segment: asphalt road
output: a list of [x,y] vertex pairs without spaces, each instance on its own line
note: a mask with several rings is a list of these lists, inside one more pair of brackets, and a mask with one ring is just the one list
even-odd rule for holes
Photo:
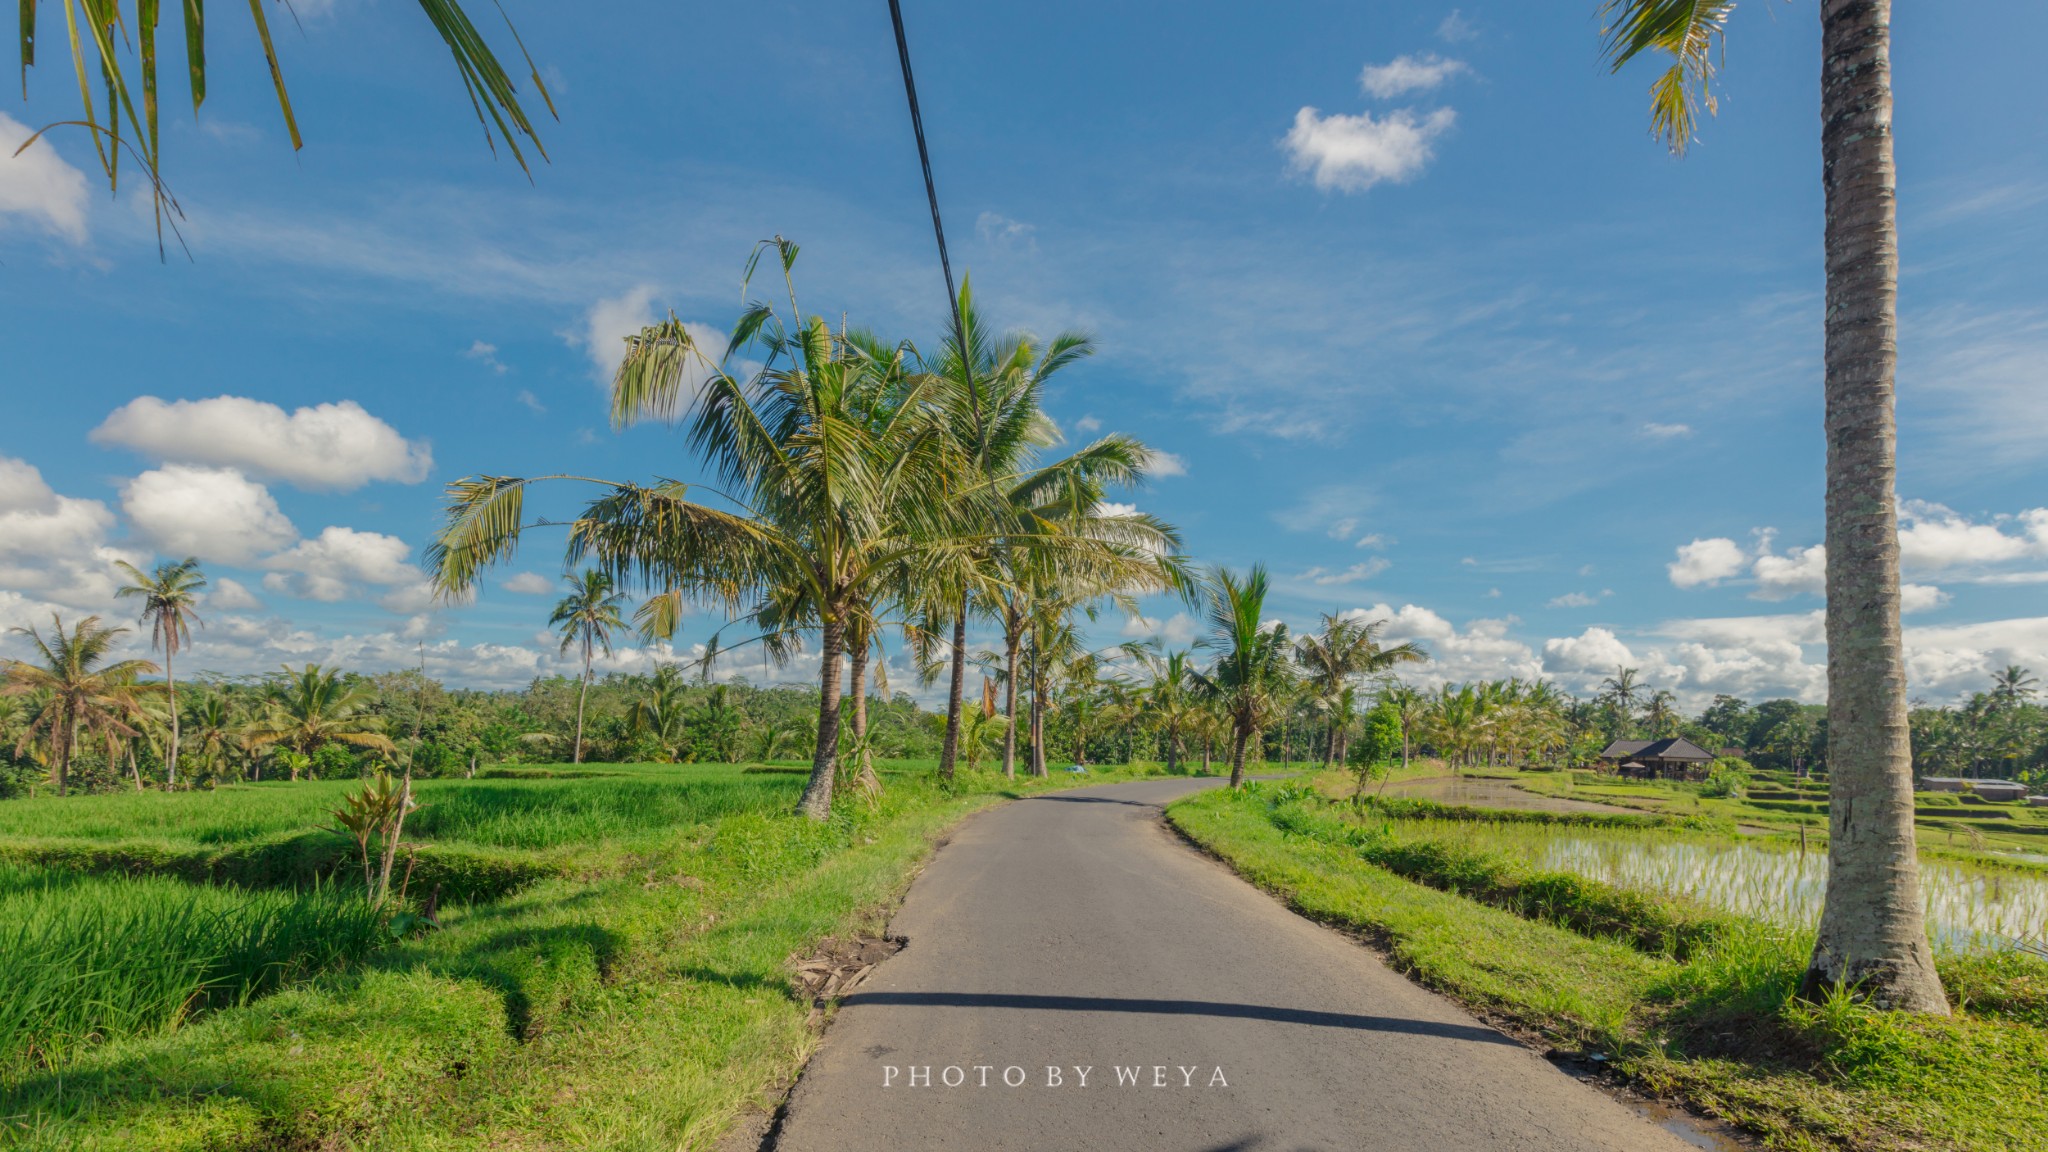
[[846,1000],[793,1094],[777,1145],[779,1152],[1077,1150],[1466,1152],[1564,1150],[1683,1152],[1692,1147],[1381,964],[1370,952],[1294,914],[1173,837],[1159,819],[1160,804],[1203,785],[1192,781],[1147,781],[1030,798],[981,814],[962,825],[913,886],[891,929],[910,941]]

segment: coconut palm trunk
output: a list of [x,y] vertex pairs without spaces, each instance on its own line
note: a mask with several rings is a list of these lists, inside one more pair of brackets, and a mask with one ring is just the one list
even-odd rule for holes
[[1008,722],[1005,730],[1003,754],[1003,769],[1006,779],[1015,779],[1017,741],[1016,725],[1017,713],[1017,681],[1020,637],[1014,622],[1015,610],[1011,609],[1011,626],[1005,630],[1005,693],[1004,712]]
[[585,715],[585,707],[591,675],[592,656],[589,644],[586,640],[584,648],[584,666],[579,689],[576,730],[573,752],[572,763],[580,764],[583,751]]
[[180,724],[174,670],[174,651],[165,651],[165,668],[169,715],[169,742],[166,759],[168,788],[176,789],[180,747]]
[[964,599],[955,616],[951,640],[947,718],[942,742],[939,769],[941,779],[951,780],[955,774],[959,743],[964,693],[966,606]]
[[826,612],[821,631],[821,696],[817,737],[811,774],[798,807],[799,814],[821,821],[830,817],[833,790],[843,687],[841,664],[844,641],[844,627],[839,612]]
[[851,710],[852,708],[851,729],[856,742],[865,737],[867,728],[867,700],[866,685],[869,654],[867,644],[852,644],[848,655],[849,673],[849,689],[852,693]]
[[1901,635],[1894,398],[1898,261],[1889,56],[1890,0],[1823,0],[1822,152],[1826,215],[1825,422],[1827,443],[1826,542],[1830,812],[1829,881],[1815,949],[1803,986],[1810,997],[1838,985],[1854,987],[1882,1006],[1946,1015],[1948,1011],[1924,924],[1914,829],[1906,680]]
[[1249,734],[1238,734],[1233,737],[1231,748],[1231,773],[1228,787],[1235,789],[1241,787],[1243,781],[1245,761],[1248,746],[1254,738]]

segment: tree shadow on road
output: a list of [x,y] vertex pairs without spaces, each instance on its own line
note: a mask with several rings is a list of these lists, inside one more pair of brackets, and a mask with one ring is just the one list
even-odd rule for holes
[[1183,1000],[977,993],[858,992],[842,999],[841,1006],[878,1005],[1003,1008],[1080,1012],[1107,1012],[1251,1019],[1314,1026],[1409,1034],[1520,1047],[1516,1041],[1490,1028],[1399,1017],[1371,1016],[1246,1004]]

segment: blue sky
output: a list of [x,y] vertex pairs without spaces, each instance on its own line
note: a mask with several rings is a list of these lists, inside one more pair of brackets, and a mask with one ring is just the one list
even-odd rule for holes
[[[1744,5],[1733,18],[1718,115],[1682,162],[1646,134],[1647,64],[1611,78],[1599,61],[1594,6],[1352,3],[1265,5],[939,5],[910,0],[906,11],[953,256],[998,324],[1094,332],[1102,353],[1061,378],[1051,408],[1073,438],[1121,429],[1173,455],[1181,469],[1125,499],[1180,524],[1199,561],[1272,568],[1276,615],[1300,627],[1337,610],[1384,617],[1440,654],[1424,679],[1545,674],[1578,691],[1624,660],[1696,704],[1715,692],[1819,698],[1821,210],[1817,151],[1818,22],[1812,0]],[[943,298],[884,5],[508,5],[561,107],[532,180],[486,148],[432,32],[402,0],[302,2],[280,48],[308,147],[291,154],[243,18],[218,18],[208,105],[171,116],[166,150],[192,256],[159,261],[142,206],[104,194],[77,135],[0,162],[0,624],[113,611],[108,561],[199,552],[220,582],[195,663],[235,673],[313,659],[374,671],[417,659],[456,682],[509,685],[563,666],[539,637],[560,563],[552,541],[536,540],[473,607],[426,605],[416,567],[447,481],[472,473],[693,474],[680,437],[664,429],[607,430],[602,383],[617,336],[661,310],[722,333],[739,310],[739,271],[753,242],[779,232],[800,242],[804,306],[930,345],[944,325]],[[1947,699],[2011,660],[2047,669],[2048,281],[2048,109],[2029,92],[2026,47],[2048,36],[2048,8],[2000,0],[1968,27],[1905,7],[1894,32],[1902,234],[1901,484],[1915,693]],[[73,114],[65,61],[0,94],[0,137]],[[1189,622],[1162,602],[1099,633],[1187,640]],[[718,622],[687,624],[685,647]]]

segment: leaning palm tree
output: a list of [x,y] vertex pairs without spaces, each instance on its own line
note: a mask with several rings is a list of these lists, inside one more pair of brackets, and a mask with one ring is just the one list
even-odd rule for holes
[[118,589],[117,596],[142,598],[141,622],[151,631],[152,648],[163,651],[165,681],[169,704],[166,762],[168,786],[177,785],[180,744],[180,728],[173,660],[180,649],[191,642],[189,624],[200,621],[196,610],[198,594],[208,585],[196,558],[190,557],[182,561],[161,563],[148,575],[124,561],[115,562],[133,582]]
[[[1943,1015],[1949,1011],[1925,927],[1915,839],[1907,687],[1901,629],[1897,519],[1895,392],[1898,260],[1890,46],[1891,0],[1821,0],[1821,173],[1825,197],[1824,422],[1826,441],[1826,614],[1830,804],[1829,881],[1813,957],[1802,990],[1811,997],[1837,986],[1855,988],[1879,1005]],[[1603,7],[1608,56],[1616,69],[1643,52],[1666,53],[1674,64],[1652,89],[1652,128],[1680,152],[1693,137],[1699,102],[1712,111],[1712,50],[1722,35],[1734,0],[1607,0]]]
[[1244,578],[1224,568],[1215,569],[1208,582],[1208,633],[1198,644],[1219,653],[1210,671],[1197,674],[1197,682],[1204,694],[1216,701],[1231,723],[1231,788],[1242,786],[1246,754],[1258,741],[1260,732],[1274,716],[1276,697],[1286,684],[1290,669],[1288,636],[1284,625],[1266,626],[1263,616],[1268,579],[1264,565],[1254,565]]
[[82,739],[97,736],[112,748],[118,741],[139,738],[140,703],[152,686],[138,682],[137,677],[159,671],[149,660],[106,661],[114,645],[127,628],[101,626],[98,616],[88,616],[67,633],[60,618],[53,616],[53,633],[47,639],[34,626],[9,631],[27,637],[42,663],[10,662],[0,683],[0,696],[28,698],[33,709],[16,746],[20,755],[34,739],[46,747],[60,797],[67,792],[70,765]]
[[370,711],[376,696],[369,684],[344,682],[339,671],[308,664],[297,671],[287,666],[263,712],[244,729],[243,744],[251,753],[271,748],[290,754],[291,778],[296,780],[306,761],[319,748],[331,744],[395,755],[397,746],[380,731],[382,721]]
[[616,591],[612,576],[602,571],[588,569],[566,579],[570,591],[555,607],[548,622],[561,636],[560,652],[567,653],[573,648],[579,651],[582,663],[579,687],[576,730],[572,763],[580,764],[584,741],[585,707],[595,653],[600,649],[609,658],[612,654],[612,635],[626,627],[619,611],[627,598]]

